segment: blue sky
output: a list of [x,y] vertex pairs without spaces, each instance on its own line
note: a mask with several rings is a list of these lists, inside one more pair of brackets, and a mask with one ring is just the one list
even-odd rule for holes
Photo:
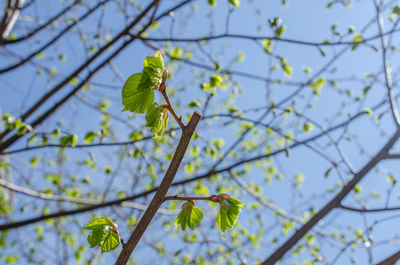
[[[234,10],[230,19],[229,33],[262,36],[270,36],[274,33],[268,27],[268,19],[279,16],[286,27],[284,38],[318,42],[331,38],[330,30],[332,23],[336,23],[339,31],[346,32],[352,25],[358,33],[375,15],[373,1],[354,1],[351,9],[338,4],[329,10],[325,9],[326,1],[289,1],[288,7],[282,8],[279,1],[241,1],[241,7]],[[285,176],[285,180],[293,178],[297,173],[302,173],[305,177],[301,196],[293,193],[291,181],[275,182],[263,186],[263,195],[273,201],[280,207],[300,216],[310,207],[318,209],[334,195],[325,191],[330,187],[334,187],[340,180],[334,171],[326,180],[323,176],[330,164],[304,146],[291,150],[289,159],[284,154],[278,155],[274,163],[280,164],[280,170]],[[41,59],[34,59],[40,63],[57,66],[58,71],[54,79],[49,80],[44,76],[36,77],[34,68],[28,67],[0,76],[0,84],[4,92],[0,98],[2,111],[17,116],[54,84],[68,74],[86,56],[82,49],[89,44],[81,44],[77,34],[73,34],[65,41],[61,42]],[[332,125],[325,118],[334,119],[333,125],[346,119],[347,114],[353,115],[380,102],[386,93],[381,76],[379,82],[373,86],[367,97],[360,102],[354,102],[337,92],[351,90],[354,96],[360,94],[368,82],[340,81],[337,89],[325,85],[319,97],[314,97],[310,88],[305,87],[296,101],[296,107],[303,109],[310,101],[315,106],[303,113],[326,128]],[[225,33],[225,25],[229,2],[220,0],[215,8],[210,8],[206,1],[194,1],[198,11],[194,13],[190,5],[176,13],[173,18],[169,17],[162,20],[158,29],[149,32],[149,37],[169,37],[171,21],[177,19],[173,37],[200,37],[205,35]],[[365,150],[363,155],[355,141],[349,142],[343,141],[341,147],[355,168],[359,169],[383,144],[394,128],[389,115],[385,115],[378,130],[375,119],[385,106],[369,117],[365,116],[350,125],[348,131],[359,136],[358,141]],[[222,39],[203,45],[203,49],[218,58],[223,68],[240,53],[245,54],[245,60],[232,69],[260,76],[266,76],[270,67],[269,55],[262,51],[261,43],[248,40]],[[302,82],[307,80],[303,67],[312,67],[311,77],[327,62],[341,51],[345,46],[325,47],[325,58],[316,47],[302,46],[294,44],[275,42],[275,53],[284,56],[293,69],[292,77],[284,77],[281,70],[273,71],[271,78]],[[382,68],[381,55],[369,47],[361,46],[354,52],[348,51],[336,61],[329,70],[321,75],[328,80],[354,77],[361,79],[368,73],[377,73]],[[51,131],[59,118],[67,121],[72,131],[82,139],[89,128],[99,129],[99,120],[93,118],[97,113],[75,99],[58,111],[40,130]],[[188,104],[192,100],[204,101],[207,93],[199,89],[200,83],[206,81],[214,73],[206,72],[198,78],[199,69],[179,65],[175,76],[168,84],[169,88],[179,91],[171,100]],[[129,114],[121,114],[120,89],[124,82],[117,79],[108,66],[92,82],[114,85],[117,89],[105,89],[94,85],[91,92],[78,95],[97,103],[105,93],[113,103],[109,111],[120,117],[127,118]],[[241,110],[265,105],[266,83],[234,75],[242,91],[234,105]],[[123,78],[140,71],[144,57],[153,55],[154,51],[148,48],[141,42],[135,42],[113,61]],[[361,182],[362,189],[361,198],[373,191],[379,191],[383,197],[389,187],[385,175],[399,170],[398,162],[383,162]],[[377,215],[368,215],[365,220],[358,214],[334,211],[320,225],[331,233],[328,220],[333,219],[334,226],[342,228],[348,234],[354,236],[353,231],[347,231],[348,224],[362,228],[365,222],[371,224]],[[199,128],[204,138],[224,138],[226,148],[235,141],[234,129],[208,125],[203,121]],[[114,5],[110,5],[104,20],[112,37],[126,23]],[[294,91],[298,87],[283,85],[272,86],[270,100],[278,102]],[[263,248],[255,252],[261,257],[265,257],[274,250],[269,241],[274,235],[284,240],[281,231],[276,229],[262,239]],[[396,226],[396,218],[390,225],[378,226],[373,235],[376,241],[390,236]],[[211,64],[196,44],[184,44],[184,49],[194,52],[192,61]],[[93,149],[92,153],[101,165],[116,164],[118,159],[104,156],[101,149]],[[337,154],[326,138],[312,145],[329,155],[337,158]],[[215,108],[205,113],[209,115],[224,103],[231,93],[230,89],[219,92],[213,103]],[[271,115],[264,121],[285,129],[292,124],[294,117],[287,119],[275,118]],[[113,126],[121,140],[127,139],[131,132],[124,123],[112,122]],[[264,184],[264,176],[261,170],[253,169],[245,181]],[[374,257],[378,260],[392,253],[397,248],[385,246],[374,249]],[[108,181],[107,177],[99,174],[96,178],[95,190],[102,192]],[[367,264],[368,254],[361,248],[354,253],[360,264]],[[299,141],[319,132],[317,127],[310,134],[302,134],[294,129],[289,129]],[[367,37],[377,35],[377,26],[374,22],[362,35]],[[86,152],[70,150],[69,154],[75,159],[88,157]],[[138,255],[146,260],[152,250],[138,250]],[[89,32],[97,28],[89,22],[82,25],[83,30]],[[371,207],[383,205],[385,201],[368,199]],[[78,170],[71,166],[70,171],[80,176],[93,173]],[[67,62],[61,63],[56,60],[60,53],[67,53]],[[337,251],[327,246],[325,254],[332,259]],[[20,45],[14,51],[25,53],[30,50],[28,46]],[[397,203],[398,188],[391,193],[393,206]],[[139,129],[145,117],[138,117],[133,126]],[[344,201],[349,205],[358,206],[351,195]],[[257,119],[262,112],[246,114],[246,118]],[[273,214],[269,213],[265,215],[266,224],[270,224]],[[248,205],[253,202],[250,196],[243,195],[243,199]],[[193,111],[179,108],[179,112],[187,116]],[[33,154],[20,154],[19,158],[28,160]],[[389,57],[396,71],[397,57]],[[260,147],[268,143],[268,138],[260,138]],[[48,10],[58,9],[57,4],[49,3]],[[149,228],[159,232],[160,225],[155,224]],[[177,179],[187,178],[182,169]],[[248,219],[245,215],[240,220],[244,227]],[[349,260],[344,258],[336,264],[348,264]],[[63,96],[66,90],[55,96],[54,101]],[[115,187],[124,187],[126,183],[114,183]],[[349,34],[344,40],[351,41],[354,34]],[[24,218],[25,214],[15,214],[16,219]],[[112,254],[107,254],[106,261],[113,260]],[[332,133],[333,138],[340,136],[340,131]],[[256,8],[263,12],[259,18],[256,14]],[[41,178],[36,178],[36,185],[42,184]],[[85,217],[78,217],[82,225],[85,221]],[[169,2],[161,6],[160,10],[169,6]],[[23,139],[17,146],[25,146]],[[150,230],[147,234],[151,238],[154,234]],[[255,155],[250,152],[242,155],[249,156]],[[223,165],[231,164],[232,158]],[[10,62],[1,62],[2,67]],[[379,45],[378,39],[372,44]],[[176,126],[175,122],[171,121],[171,126]],[[262,26],[261,30],[257,30],[258,25]],[[345,173],[344,178],[351,177]]]

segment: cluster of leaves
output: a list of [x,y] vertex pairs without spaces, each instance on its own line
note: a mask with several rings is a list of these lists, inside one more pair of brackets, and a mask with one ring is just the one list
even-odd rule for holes
[[185,231],[186,227],[188,227],[192,230],[199,224],[200,224],[203,218],[203,214],[200,208],[196,207],[194,203],[194,201],[186,201],[182,206],[182,208],[177,218],[175,223],[176,229],[180,224],[182,230]]
[[122,90],[122,102],[124,106],[123,111],[130,111],[136,113],[146,113],[146,126],[150,128],[152,133],[157,136],[161,135],[166,131],[168,120],[168,107],[164,105],[159,105],[154,102],[154,90],[159,88],[166,80],[168,73],[164,65],[164,62],[160,51],[157,51],[155,56],[150,56],[145,58],[143,63],[144,67],[141,73],[136,73],[130,76],[125,83]]
[[7,129],[11,130],[16,129],[17,131],[17,135],[22,135],[26,133],[28,131],[32,131],[32,127],[29,124],[23,123],[21,119],[17,119],[16,121],[15,117],[8,113],[5,113],[2,118],[5,126],[6,126]]
[[[241,207],[244,207],[244,203],[238,199],[234,198],[227,194],[219,194],[221,195],[212,196],[211,200],[219,203],[220,207],[218,215],[218,228],[222,230],[223,232],[228,229],[233,227],[236,223],[238,218],[241,211]],[[182,206],[182,208],[177,218],[175,223],[177,228],[180,224],[182,230],[185,231],[186,227],[188,227],[193,230],[198,224],[200,224],[203,218],[203,213],[199,208],[195,206],[194,201],[186,201]]]
[[112,221],[108,218],[99,218],[94,220],[87,224],[84,228],[92,231],[88,236],[88,241],[91,247],[92,248],[96,246],[102,247],[101,248],[102,253],[111,251],[118,247],[121,240],[119,234],[117,225]]

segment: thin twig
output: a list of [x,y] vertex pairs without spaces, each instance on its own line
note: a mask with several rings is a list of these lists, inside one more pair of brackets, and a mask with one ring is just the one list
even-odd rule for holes
[[185,130],[186,127],[182,121],[181,117],[178,117],[178,116],[175,111],[170,101],[165,89],[164,88],[161,92],[168,106],[169,111],[170,111],[174,118],[178,123],[182,129],[183,130]]

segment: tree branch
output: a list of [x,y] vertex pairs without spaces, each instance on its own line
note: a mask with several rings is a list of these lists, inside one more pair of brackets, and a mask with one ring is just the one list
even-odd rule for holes
[[125,265],[128,261],[131,254],[137,245],[157,211],[159,209],[165,198],[165,196],[169,189],[180,165],[190,141],[199,121],[200,121],[201,116],[198,112],[194,112],[191,119],[186,128],[182,132],[181,138],[179,142],[169,167],[160,185],[149,206],[141,218],[139,222],[135,228],[125,246],[122,250],[115,264],[118,265]]
[[[57,20],[66,13],[73,8],[73,7],[82,2],[82,0],[74,0],[76,1],[70,4],[51,18],[45,23],[23,36],[12,40],[8,39],[6,39],[0,40],[0,45],[11,44],[18,43],[18,42],[26,40],[33,36]],[[26,3],[26,5],[24,7],[28,5]]]
[[342,204],[340,204],[338,208],[339,208],[350,211],[364,213],[373,213],[380,212],[391,211],[400,210],[400,207],[393,207],[375,208],[371,209],[363,208],[357,208],[346,206]]
[[[62,211],[46,215],[39,216],[21,221],[0,225],[0,231],[16,228],[31,224],[53,218],[56,218],[78,214],[115,205],[119,205],[123,202],[133,200],[144,197],[158,190],[158,187],[122,199],[112,200],[95,206],[85,207],[77,209],[65,211]],[[268,154],[259,155],[243,160],[235,162],[221,169],[212,169],[204,174],[172,183],[172,186],[179,186],[188,183],[209,178],[214,175],[225,172],[247,163],[269,158],[284,152],[286,151],[286,147],[284,147]],[[361,112],[343,122],[326,130],[327,132],[331,132],[348,125],[353,121],[365,115],[365,112]],[[292,149],[302,145],[300,144],[314,141],[325,135],[325,133],[319,133],[304,140],[298,143],[294,143],[288,147]]]
[[261,265],[272,265],[282,258],[286,252],[287,252],[311,229],[321,220],[329,213],[335,208],[339,206],[341,202],[353,189],[356,184],[374,167],[383,159],[383,157],[398,139],[400,135],[400,130],[397,130],[393,136],[389,140],[377,154],[350,180],[336,196],[332,199],[319,211],[305,224],[299,229],[282,245],[269,256]]
[[[159,0],[153,0],[142,12],[123,30],[115,37],[109,42],[98,50],[94,55],[87,60],[77,69],[57,85],[43,96],[30,108],[19,118],[23,121],[27,119],[31,115],[51,97],[67,84],[80,73],[84,70],[96,59],[106,51],[114,44],[120,39],[127,34],[132,27],[136,26],[147,13],[157,4]],[[0,140],[4,138],[11,130],[6,130],[0,134]],[[113,53],[114,56],[118,54],[129,42],[127,41],[118,51]],[[97,71],[102,68],[99,66],[96,71],[92,71],[92,73]],[[5,149],[2,148],[3,144],[0,147],[1,151]],[[102,62],[108,63],[109,59]],[[113,55],[108,58],[113,58]],[[72,95],[76,93],[74,92]]]
[[393,254],[393,255],[382,261],[376,264],[377,265],[392,265],[396,263],[400,258],[400,251],[397,252]]

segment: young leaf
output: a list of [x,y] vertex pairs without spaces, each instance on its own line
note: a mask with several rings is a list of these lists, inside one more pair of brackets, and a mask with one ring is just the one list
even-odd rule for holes
[[114,232],[110,230],[107,232],[101,247],[102,253],[111,251],[118,247],[119,243],[120,243],[120,239],[119,235]]
[[219,199],[220,199],[219,204],[220,202],[220,208],[218,216],[218,227],[223,231],[224,231],[232,227],[236,224],[238,217],[241,211],[241,207],[244,207],[244,203],[241,201],[226,194],[222,194],[218,195]]
[[159,85],[163,82],[163,76],[165,67],[164,64],[160,51],[157,51],[155,56],[150,56],[145,58],[143,63],[144,67],[142,72],[147,75],[148,80],[147,81],[147,82],[150,87],[150,89],[158,89]]
[[197,207],[192,202],[188,201],[183,204],[182,207],[181,211],[178,216],[175,223],[177,229],[178,225],[181,225],[181,230],[185,231],[186,227],[188,227],[192,230],[199,224],[201,223],[203,216],[202,210]]
[[101,246],[101,245],[104,240],[106,233],[109,228],[107,225],[99,225],[101,226],[97,226],[97,228],[92,231],[88,236],[88,243],[89,243],[91,248],[95,247],[96,246]]
[[167,108],[163,106],[159,106],[157,103],[153,103],[155,104],[152,104],[145,117],[146,121],[146,127],[150,127],[151,129],[151,133],[155,135],[156,136],[161,136],[165,131],[167,127],[168,123],[168,117],[169,117]]
[[108,218],[99,218],[94,220],[85,226],[84,228],[92,231],[88,236],[88,242],[92,248],[96,246],[100,246],[103,252],[108,252],[114,249],[119,245],[120,239],[117,225]]
[[94,230],[104,225],[109,225],[109,222],[105,219],[107,218],[99,218],[97,219],[96,219],[87,224],[84,228],[90,230]]
[[90,144],[92,143],[96,136],[96,133],[91,131],[89,132],[87,132],[85,136],[84,141],[85,143]]
[[155,90],[151,89],[150,78],[144,73],[136,73],[129,77],[125,83],[122,90],[122,102],[125,107],[123,111],[129,110],[129,111],[137,113],[142,113],[146,112],[154,101],[154,91]]
[[236,7],[239,7],[240,5],[240,0],[229,0],[230,3]]

